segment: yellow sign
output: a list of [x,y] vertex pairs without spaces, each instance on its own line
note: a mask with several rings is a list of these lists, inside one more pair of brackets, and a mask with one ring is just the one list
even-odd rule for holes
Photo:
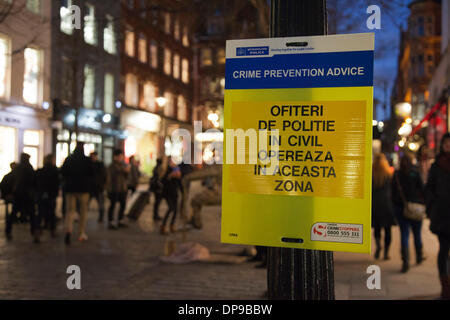
[[[225,102],[225,126],[222,215],[222,241],[228,243],[337,251],[370,252],[371,224],[371,164],[373,73],[373,34],[356,35],[228,41]],[[307,42],[312,46],[311,50],[283,51],[286,41]],[[349,44],[339,52],[327,42],[345,43]]]

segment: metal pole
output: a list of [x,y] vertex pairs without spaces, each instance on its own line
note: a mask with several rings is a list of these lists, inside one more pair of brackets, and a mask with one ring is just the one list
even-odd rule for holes
[[[334,275],[333,252],[283,248],[269,248],[268,253],[268,298],[272,300],[331,300],[335,299],[334,288]],[[326,0],[271,0],[271,16],[270,37],[277,37],[323,35],[327,33],[327,23]]]

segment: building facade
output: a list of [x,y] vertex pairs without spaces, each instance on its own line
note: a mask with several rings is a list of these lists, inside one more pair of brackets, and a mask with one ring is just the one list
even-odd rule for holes
[[0,25],[0,177],[9,172],[9,164],[19,159],[20,153],[25,152],[31,156],[30,161],[34,168],[42,166],[44,156],[51,151],[51,134],[50,125],[51,113],[50,109],[51,43],[50,27],[51,19],[51,9],[49,1],[35,0],[19,0],[17,1],[3,1],[0,5],[1,18]]
[[189,1],[181,3],[173,0],[144,0],[138,1],[130,0],[122,2],[122,12],[123,18],[122,25],[123,35],[121,45],[123,53],[122,58],[122,67],[121,98],[124,103],[124,108],[121,122],[128,135],[124,145],[126,157],[136,155],[141,163],[141,170],[149,175],[158,158],[164,155],[181,156],[182,144],[173,141],[169,138],[175,129],[185,129],[192,133],[192,107],[193,101],[192,86],[192,36],[190,26],[190,13],[185,6]]
[[120,2],[113,0],[94,1],[80,0],[59,0],[51,1],[52,9],[52,25],[51,32],[52,42],[51,95],[53,103],[53,130],[54,150],[57,160],[57,165],[61,165],[66,157],[74,150],[77,141],[85,142],[85,155],[93,151],[98,152],[100,158],[107,164],[112,162],[113,149],[118,146],[125,137],[124,133],[120,128],[120,113],[121,103],[119,99],[121,54],[118,46],[120,34]]

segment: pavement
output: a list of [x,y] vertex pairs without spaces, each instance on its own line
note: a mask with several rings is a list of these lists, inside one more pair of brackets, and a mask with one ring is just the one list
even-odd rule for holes
[[[178,247],[183,243],[183,236],[181,232],[168,236],[159,235],[159,223],[154,223],[152,217],[152,204],[148,205],[138,221],[129,223],[129,228],[115,231],[107,229],[105,224],[98,224],[95,203],[90,208],[87,230],[89,241],[82,243],[75,241],[68,247],[64,246],[62,225],[58,224],[58,237],[54,239],[45,231],[41,244],[33,244],[27,225],[15,225],[11,242],[6,241],[4,233],[4,213],[0,209],[0,299],[138,299],[217,300],[253,300],[264,299],[267,288],[266,270],[255,268],[256,263],[247,263],[245,257],[237,256],[245,247],[220,243],[220,207],[205,207],[203,213],[204,230],[191,230],[186,233],[187,241],[200,243],[210,251],[211,256],[207,261],[179,264],[164,263],[161,258],[172,243]],[[436,299],[440,292],[436,263],[438,245],[436,237],[429,232],[426,221],[423,230],[424,243],[427,260],[420,266],[413,266],[407,274],[400,274],[399,239],[398,227],[394,228],[390,261],[374,260],[372,256],[364,254],[335,253],[335,282],[336,298],[340,300],[358,299]],[[68,290],[66,283],[69,276],[66,271],[69,265],[78,265],[81,270],[81,290]],[[369,265],[378,265],[381,270],[381,290],[368,290],[366,283],[369,276],[366,271]],[[201,188],[197,182],[192,186],[193,194]],[[160,209],[161,216],[167,208],[164,202]]]

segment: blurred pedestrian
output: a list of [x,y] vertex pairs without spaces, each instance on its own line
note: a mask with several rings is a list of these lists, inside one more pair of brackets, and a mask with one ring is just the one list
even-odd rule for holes
[[139,179],[141,175],[141,173],[139,169],[139,164],[137,160],[136,162],[135,156],[131,156],[129,159],[129,168],[130,168],[128,184],[128,190],[131,191],[131,195],[133,195],[136,191],[137,187],[139,183]]
[[[108,228],[114,230],[118,228],[124,228],[128,226],[124,222],[124,217],[128,187],[128,176],[130,172],[130,168],[125,164],[123,151],[116,149],[113,155],[113,163],[108,167],[107,176],[107,188],[110,201],[110,205],[108,213]],[[117,222],[116,224],[113,223],[116,203],[119,203],[119,212]]]
[[181,172],[179,168],[173,161],[170,156],[168,159],[168,167],[166,172],[162,180],[163,186],[163,196],[166,201],[168,205],[168,209],[164,218],[160,229],[160,233],[164,235],[169,233],[168,232],[166,224],[172,212],[172,218],[170,224],[170,232],[174,233],[176,232],[175,225],[178,208],[178,193],[181,188]]
[[93,173],[91,186],[90,193],[90,200],[94,199],[97,201],[99,213],[98,220],[99,223],[102,223],[104,218],[105,204],[105,192],[106,188],[107,176],[106,168],[103,162],[99,160],[97,151],[90,154],[91,161],[92,159]]
[[[30,155],[22,153],[20,157],[20,162],[15,171],[14,187],[13,192],[14,201],[13,210],[13,217],[18,210],[25,216],[29,218],[31,233],[34,239],[34,243],[40,243],[40,232],[36,214],[35,205],[37,186],[35,169],[34,170],[29,161]],[[8,228],[9,232],[11,232],[11,224]]]
[[372,188],[372,226],[374,229],[374,235],[376,244],[375,259],[379,259],[382,247],[381,244],[381,233],[384,229],[384,259],[389,260],[389,249],[391,242],[391,228],[395,223],[395,216],[392,202],[391,185],[391,172],[389,164],[384,154],[381,153],[375,156],[372,173],[373,177]]
[[426,187],[427,197],[427,211],[431,222],[430,227],[431,231],[437,235],[439,240],[438,267],[442,290],[442,299],[450,300],[450,278],[449,271],[450,233],[450,133],[446,133],[443,137],[440,147],[440,152],[437,157],[430,170]]
[[37,187],[38,219],[38,223],[39,227],[42,227],[42,221],[49,227],[53,239],[56,235],[56,217],[55,213],[56,207],[56,200],[59,193],[60,183],[59,172],[56,166],[56,161],[55,156],[50,154],[44,158],[44,167],[36,171]]
[[220,181],[219,181],[217,176],[207,178],[202,181],[203,189],[198,193],[194,195],[191,201],[192,213],[192,217],[189,223],[193,225],[197,229],[202,229],[203,225],[201,215],[202,207],[206,205],[220,205],[221,203]]
[[417,170],[413,166],[411,157],[406,153],[400,160],[400,169],[396,171],[392,182],[393,200],[396,217],[400,227],[401,237],[401,249],[402,265],[401,272],[406,273],[409,269],[409,239],[410,229],[412,230],[414,238],[414,242],[416,253],[416,261],[418,265],[424,260],[422,239],[421,237],[422,221],[418,221],[409,219],[404,216],[404,209],[406,202],[419,203],[423,204],[425,199],[424,186]]
[[[14,200],[14,195],[13,193],[15,181],[15,170],[17,166],[17,162],[12,162],[10,165],[11,171],[5,175],[0,183],[0,187],[1,197],[5,203],[5,211],[6,223],[5,225],[6,229],[5,233],[8,240],[12,240],[11,229],[12,224],[16,218],[16,210],[11,208],[12,211],[8,210],[13,206]],[[14,216],[13,217],[12,212],[15,212]]]
[[167,169],[167,165],[165,169],[164,168],[163,162],[161,158],[160,158],[156,160],[156,165],[153,170],[152,176],[150,180],[150,185],[149,190],[154,193],[155,198],[154,202],[153,213],[153,217],[154,221],[159,221],[163,219],[159,215],[159,208],[160,204],[163,199],[163,186],[162,179]]
[[424,184],[427,182],[428,178],[428,174],[430,170],[432,163],[431,159],[429,155],[429,150],[425,143],[419,149],[417,153],[417,157],[420,175]]
[[71,242],[71,237],[73,230],[73,223],[77,209],[77,201],[78,203],[80,220],[79,223],[79,236],[78,240],[81,242],[87,240],[86,227],[88,208],[90,185],[93,174],[92,160],[84,154],[84,145],[82,142],[78,142],[74,151],[64,162],[61,171],[63,177],[66,196],[66,200],[67,210],[65,218],[65,242],[68,246]]

